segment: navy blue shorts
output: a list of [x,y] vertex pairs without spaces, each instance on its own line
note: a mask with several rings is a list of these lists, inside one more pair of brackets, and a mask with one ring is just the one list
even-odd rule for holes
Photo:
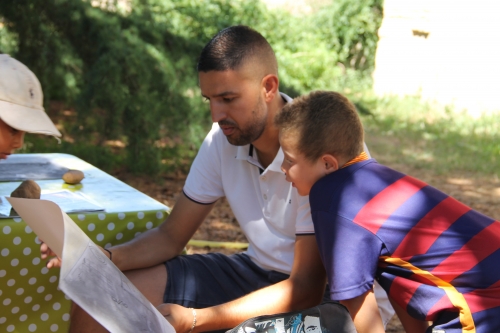
[[240,253],[229,256],[219,253],[181,255],[165,263],[168,276],[164,299],[164,303],[174,303],[187,307],[202,308],[222,304],[241,297],[257,290],[287,279],[288,275],[280,272],[265,270],[256,265],[246,254]]

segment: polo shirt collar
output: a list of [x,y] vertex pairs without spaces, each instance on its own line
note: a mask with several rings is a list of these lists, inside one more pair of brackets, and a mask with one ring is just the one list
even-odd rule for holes
[[254,146],[251,144],[243,146],[238,146],[237,151],[236,159],[246,161],[256,166],[261,169],[264,169],[258,160]]
[[[251,155],[251,153],[250,155],[251,150],[254,150],[253,146],[250,144],[251,145],[239,146],[237,148],[237,152],[236,159],[241,160],[248,160]],[[251,148],[252,146],[252,149]]]

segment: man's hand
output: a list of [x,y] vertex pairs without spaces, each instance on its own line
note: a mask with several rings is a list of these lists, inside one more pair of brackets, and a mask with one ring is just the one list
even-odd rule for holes
[[50,269],[50,268],[57,267],[61,267],[62,261],[62,259],[57,256],[48,246],[47,244],[42,241],[41,242],[40,250],[41,252],[41,259],[46,260],[44,259],[48,259],[47,262],[46,267]]
[[[192,309],[186,308],[182,306],[174,304],[160,304],[157,308],[160,313],[165,317],[174,328],[177,333],[182,333],[189,332],[193,326],[194,321],[194,317]],[[197,329],[195,328],[193,332]]]

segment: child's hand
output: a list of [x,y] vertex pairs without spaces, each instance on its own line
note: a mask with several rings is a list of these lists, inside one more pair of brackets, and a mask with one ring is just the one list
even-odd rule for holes
[[41,242],[40,250],[41,252],[41,258],[44,259],[48,259],[46,266],[48,269],[55,267],[61,267],[62,261],[48,246],[47,244],[42,241]]

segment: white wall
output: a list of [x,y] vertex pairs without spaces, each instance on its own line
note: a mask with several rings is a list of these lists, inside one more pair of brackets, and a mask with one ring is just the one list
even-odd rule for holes
[[471,114],[487,111],[500,111],[500,1],[496,0],[385,0],[383,22],[379,32],[379,41],[376,56],[376,68],[374,74],[374,89],[377,94],[419,94],[425,99],[435,100],[443,104],[454,104],[458,109],[467,108]]

